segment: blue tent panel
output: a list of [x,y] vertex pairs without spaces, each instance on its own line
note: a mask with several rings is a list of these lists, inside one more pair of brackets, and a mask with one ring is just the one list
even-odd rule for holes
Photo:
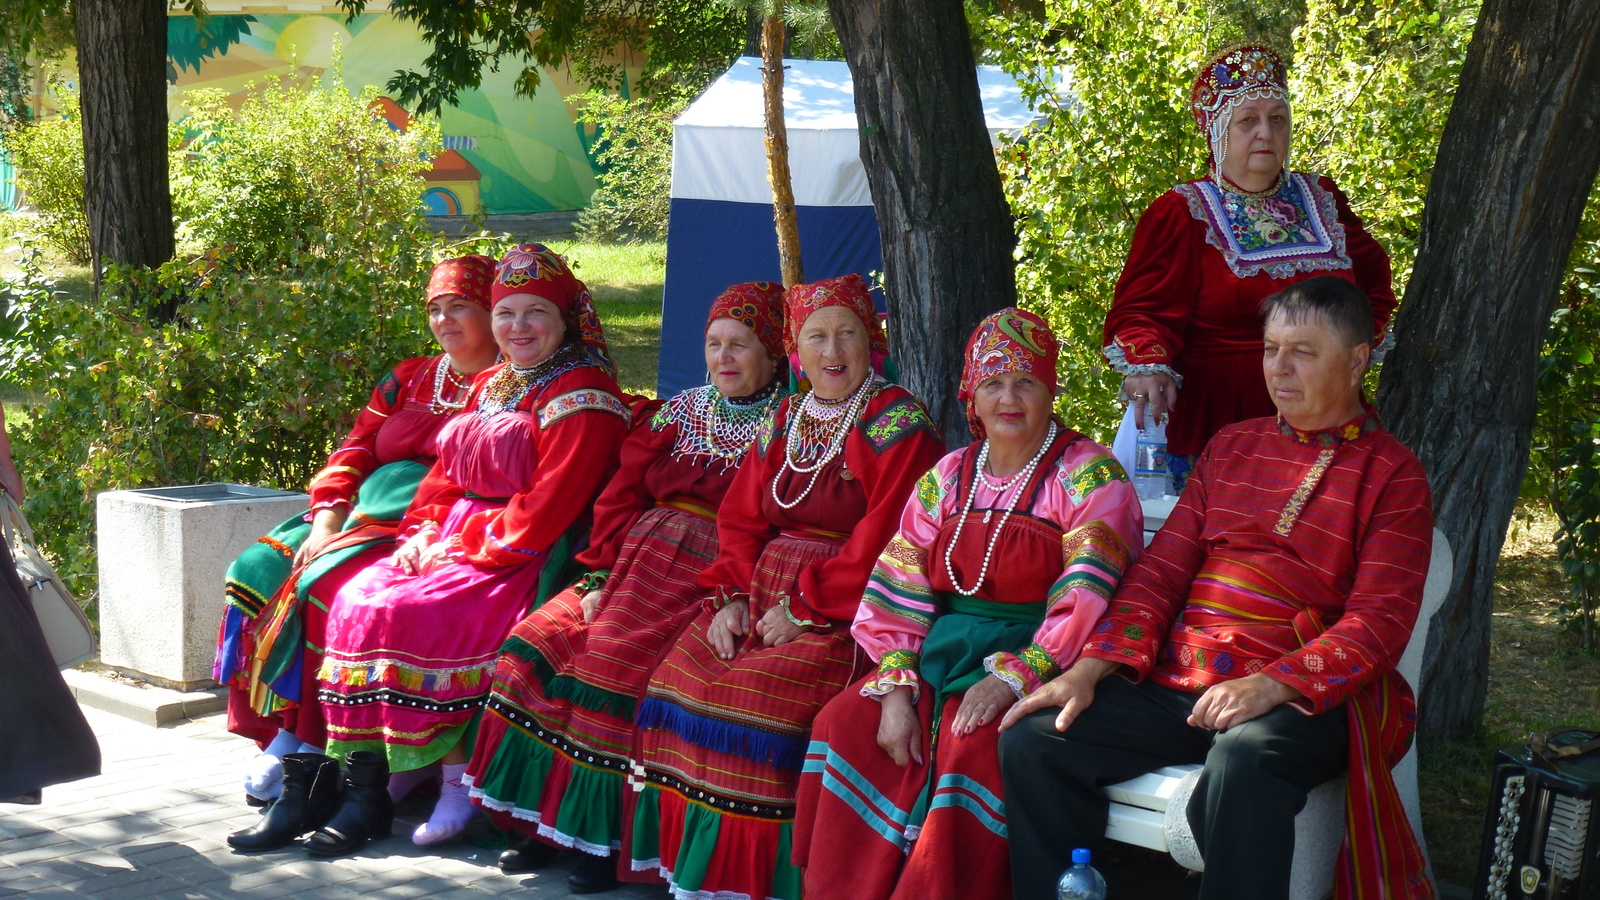
[[[660,398],[705,383],[703,331],[712,300],[729,285],[750,281],[779,281],[781,276],[771,204],[673,198],[670,205],[657,392]],[[866,275],[883,269],[880,240],[873,207],[869,206],[796,207],[806,282],[813,282],[854,272]],[[878,310],[885,310],[884,298],[875,295]]]

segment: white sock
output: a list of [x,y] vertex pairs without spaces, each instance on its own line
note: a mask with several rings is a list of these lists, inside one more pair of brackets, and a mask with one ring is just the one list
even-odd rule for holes
[[283,772],[282,757],[288,753],[299,752],[302,745],[300,740],[290,732],[281,729],[260,755],[247,763],[244,781],[244,789],[250,796],[263,800],[275,799],[281,792]]
[[422,846],[438,843],[455,836],[464,830],[475,812],[469,800],[468,790],[462,781],[467,765],[463,764],[446,764],[442,766],[443,783],[438,801],[428,821],[417,827],[413,834],[413,843]]

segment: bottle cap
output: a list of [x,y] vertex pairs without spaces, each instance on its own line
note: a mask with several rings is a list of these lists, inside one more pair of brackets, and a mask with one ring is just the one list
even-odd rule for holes
[[1072,851],[1072,861],[1074,865],[1087,865],[1090,863],[1091,855],[1089,848],[1077,848]]

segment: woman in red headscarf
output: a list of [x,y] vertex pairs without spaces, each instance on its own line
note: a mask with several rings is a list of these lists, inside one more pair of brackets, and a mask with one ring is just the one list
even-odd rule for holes
[[[632,417],[614,378],[589,292],[560,257],[541,244],[525,244],[507,253],[498,264],[491,290],[493,333],[506,362],[477,378],[462,412],[447,424],[438,438],[439,458],[407,513],[393,558],[366,569],[339,592],[328,613],[328,641],[318,689],[328,723],[328,754],[343,758],[366,752],[395,774],[388,791],[396,801],[443,762],[444,786],[432,815],[412,836],[417,844],[437,843],[462,831],[472,812],[462,780],[469,747],[461,740],[487,697],[490,673],[505,637],[559,574],[574,527],[585,527],[596,495],[617,467],[618,452]],[[309,841],[308,849],[325,856],[352,851],[367,837],[332,826]],[[381,834],[387,828],[386,809],[369,814],[360,831]]]
[[479,255],[448,259],[435,266],[425,295],[429,327],[443,354],[404,360],[379,382],[351,432],[310,485],[310,512],[286,521],[242,553],[226,574],[227,605],[219,632],[214,678],[228,687],[228,730],[256,740],[266,751],[252,763],[244,781],[248,796],[260,802],[276,797],[281,787],[283,755],[305,749],[320,750],[325,738],[321,713],[316,709],[315,680],[320,664],[327,604],[352,575],[389,554],[398,524],[437,454],[436,437],[450,415],[462,409],[473,377],[494,363],[497,352],[489,322],[490,290],[495,260]]
[[783,345],[783,287],[758,281],[731,287],[712,303],[705,334],[705,356],[711,384],[689,389],[656,406],[652,417],[642,419],[623,446],[621,468],[597,501],[590,545],[577,559],[591,574],[522,620],[502,650],[468,775],[472,797],[503,826],[542,838],[545,844],[529,839],[501,855],[501,867],[508,872],[529,870],[550,861],[559,845],[590,854],[568,878],[575,892],[588,893],[616,886],[614,851],[620,846],[624,782],[633,733],[633,712],[652,669],[672,639],[700,607],[698,577],[717,555],[716,513],[757,430],[787,392]]
[[1271,47],[1251,43],[1226,48],[1203,66],[1191,91],[1191,110],[1209,147],[1210,175],[1178,186],[1156,199],[1141,217],[1104,326],[1104,352],[1114,370],[1123,375],[1122,392],[1133,404],[1137,423],[1168,416],[1167,441],[1173,473],[1180,483],[1211,436],[1226,424],[1276,414],[1260,370],[1263,324],[1260,302],[1289,285],[1317,275],[1333,275],[1356,283],[1371,299],[1379,347],[1395,305],[1389,257],[1351,209],[1348,199],[1329,178],[1287,169],[1291,130],[1285,63]]
[[915,480],[943,451],[935,427],[918,399],[873,372],[888,348],[862,278],[850,276],[790,288],[787,300],[788,347],[797,354],[811,390],[786,399],[760,432],[718,513],[718,558],[700,579],[710,591],[705,610],[691,622],[653,674],[636,715],[639,779],[626,845],[632,870],[660,872],[677,896],[799,900],[799,873],[788,862],[795,793],[812,719],[824,704],[859,675],[850,626],[871,569]]
[[899,530],[878,558],[850,630],[878,670],[830,702],[817,717],[800,782],[793,860],[805,870],[805,898],[941,900],[1011,896],[1004,811],[997,751],[999,721],[1007,708],[1071,665],[1140,544],[1143,517],[1132,484],[1106,449],[1060,424],[1053,414],[1058,344],[1044,320],[1011,307],[985,318],[969,340],[960,392],[976,442],[947,455],[922,477],[900,516]]

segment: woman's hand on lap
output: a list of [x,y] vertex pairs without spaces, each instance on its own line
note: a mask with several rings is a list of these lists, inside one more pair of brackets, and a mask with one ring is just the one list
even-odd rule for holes
[[450,562],[448,545],[442,541],[433,543],[422,551],[416,567],[418,574],[426,574]]
[[811,629],[807,626],[798,625],[789,618],[782,607],[774,606],[765,613],[755,626],[755,634],[762,639],[766,647],[778,647],[793,641]]
[[736,600],[729,603],[716,613],[707,631],[707,637],[720,659],[731,660],[737,650],[738,640],[748,634],[750,627],[748,602],[744,600]]
[[302,542],[293,559],[293,566],[302,566],[309,562],[327,541],[338,532],[346,516],[344,507],[319,509],[314,516],[311,530],[306,539]]
[[592,624],[598,611],[603,594],[602,589],[597,589],[588,592],[582,597],[580,603],[585,624]]
[[921,724],[914,705],[911,701],[911,687],[901,685],[888,694],[878,698],[880,703],[880,721],[877,736],[877,743],[891,758],[897,766],[904,767],[914,760],[919,765],[924,762],[921,746]]
[[404,573],[410,575],[420,574],[419,566],[423,552],[428,547],[435,543],[437,535],[432,532],[420,532],[401,544],[391,558],[391,562]]
[[998,719],[1017,701],[1016,695],[1010,685],[991,674],[983,678],[966,691],[951,724],[952,733],[958,737],[965,736]]

